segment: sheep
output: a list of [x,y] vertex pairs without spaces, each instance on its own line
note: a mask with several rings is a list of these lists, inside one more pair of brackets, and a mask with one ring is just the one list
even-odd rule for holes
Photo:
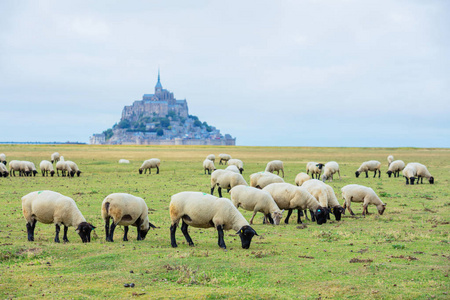
[[388,168],[390,165],[394,160],[394,156],[393,155],[389,155],[387,158],[388,164]]
[[409,185],[411,182],[411,185],[414,185],[415,178],[417,175],[417,170],[415,166],[410,164],[409,164],[403,169],[402,173],[406,180],[406,184]]
[[51,163],[54,164],[52,163],[56,162],[60,161],[60,154],[57,152],[53,152],[55,153],[51,154]]
[[131,162],[129,160],[125,159],[119,159],[118,163],[121,164],[128,164]]
[[61,176],[64,177],[67,175],[68,178],[73,177],[74,177],[75,173],[75,172],[65,160],[64,162],[64,158],[61,156],[59,161],[56,164],[56,172],[58,177],[59,175],[59,171],[61,171]]
[[203,162],[204,173],[205,175],[207,170],[208,171],[208,175],[210,175],[215,169],[216,171],[215,165],[214,167],[214,162],[212,160],[206,159]]
[[226,249],[223,230],[235,230],[241,239],[241,245],[243,249],[249,249],[253,235],[258,235],[230,200],[225,198],[218,198],[208,194],[199,192],[181,192],[172,196],[169,208],[171,223],[170,229],[171,247],[177,247],[175,236],[176,229],[181,218],[182,222],[181,230],[190,246],[195,246],[188,232],[188,226],[190,225],[194,227],[205,228],[213,227],[217,229],[218,233],[218,243],[219,247]]
[[66,162],[70,167],[73,172],[77,174],[77,177],[79,177],[82,172],[79,169],[76,163],[72,161],[66,161]]
[[[227,164],[227,162],[233,157],[229,156],[231,155],[225,154],[221,153],[223,154],[219,154],[220,162],[219,160],[219,165],[223,164]],[[225,163],[222,163],[223,162]]]
[[87,222],[78,208],[74,200],[68,197],[56,192],[48,190],[32,192],[22,197],[22,208],[23,214],[27,222],[26,227],[27,227],[28,241],[34,241],[34,233],[36,222],[38,221],[44,224],[55,224],[56,229],[56,233],[54,241],[58,243],[60,242],[59,237],[61,223],[64,227],[63,242],[69,242],[67,235],[68,227],[73,226],[77,228],[76,231],[79,235],[83,243],[90,242],[91,231],[97,228]]
[[333,173],[334,174],[337,172],[339,176],[339,180],[341,180],[340,172],[338,163],[334,161],[330,161],[325,164],[323,173],[322,177],[322,181],[324,182],[328,179],[330,181],[332,181],[333,177]]
[[247,182],[245,180],[241,174],[223,170],[215,170],[211,175],[211,194],[212,196],[216,185],[218,186],[218,191],[219,197],[222,197],[222,191],[221,193],[222,188],[226,188],[228,192],[232,188],[238,185],[244,185],[248,186]]
[[364,161],[355,173],[357,179],[361,173],[364,172],[366,173],[366,178],[368,178],[368,171],[374,171],[374,175],[373,178],[375,178],[378,170],[379,175],[379,179],[381,175],[381,169],[380,171],[381,165],[380,161],[373,160],[369,161]]
[[48,175],[50,171],[50,176],[53,177],[55,172],[53,166],[53,165],[50,161],[46,160],[42,160],[40,163],[40,169],[42,173],[42,176],[48,176]]
[[9,175],[8,169],[7,168],[3,162],[0,162],[0,177],[8,177]]
[[[287,216],[284,222],[288,224],[290,215],[291,215],[293,209],[302,210],[308,209],[312,210],[316,219],[316,223],[320,225],[327,222],[327,216],[326,209],[321,206],[320,204],[305,188],[296,186],[288,183],[271,183],[262,190],[270,193],[280,209],[288,209],[289,211]],[[300,213],[298,216],[297,223],[302,224]]]
[[419,184],[419,178],[421,182],[423,185],[423,177],[424,177],[428,179],[430,184],[434,184],[434,178],[430,173],[425,165],[418,163],[409,163],[408,165],[414,165],[417,171],[417,184]]
[[31,177],[31,173],[34,177],[38,173],[35,166],[33,162],[27,161],[25,161],[21,162],[27,164],[30,171],[29,177],[30,175]]
[[310,180],[312,178],[309,175],[303,172],[302,172],[298,174],[297,175],[295,178],[295,182],[297,186],[302,186],[302,184],[306,181]]
[[6,160],[6,155],[3,153],[1,153],[0,156],[0,162],[2,163],[6,166],[7,161]]
[[205,158],[210,160],[214,162],[215,162],[215,155],[214,154],[210,154]]
[[278,176],[280,171],[282,172],[282,176],[284,179],[284,169],[283,162],[280,160],[274,160],[269,162],[268,162],[266,166],[265,172],[269,172],[272,173],[276,171]]
[[[321,181],[316,179],[312,179],[305,182],[302,186],[312,195],[317,199],[321,206],[328,209],[327,214],[328,220],[330,212],[334,214],[337,221],[341,221],[341,216],[344,211],[343,207],[339,203],[332,187],[326,184]],[[311,212],[311,218],[314,222],[314,217]]]
[[[316,178],[318,179],[319,178],[321,173],[322,173],[322,169],[325,164],[321,163],[312,162],[308,162],[306,166],[306,172],[308,175],[311,171],[311,176],[313,179]],[[316,176],[316,177],[314,176],[315,174]]]
[[240,175],[240,172],[237,166],[233,165],[231,165],[226,168],[225,169],[226,171],[230,171],[235,173],[239,173]]
[[19,172],[19,176],[28,176],[31,174],[31,170],[26,162],[22,161],[15,160],[11,160],[9,163],[9,170],[10,176],[15,176],[15,171],[17,171]]
[[250,186],[262,189],[268,185],[272,183],[284,183],[284,180],[279,176],[275,174],[268,172],[259,172],[250,175]]
[[389,167],[387,173],[389,177],[390,178],[393,173],[394,175],[394,177],[399,177],[399,173],[405,168],[405,163],[401,160],[395,160],[389,164]]
[[363,211],[362,215],[365,217],[365,213],[369,214],[368,209],[368,205],[372,204],[376,206],[379,214],[381,215],[384,213],[386,206],[376,194],[373,189],[368,187],[356,184],[345,185],[341,190],[342,192],[342,197],[345,201],[343,205],[344,213],[347,208],[352,216],[354,214],[350,207],[351,202],[363,202]]
[[243,165],[244,165],[242,161],[238,159],[229,159],[228,162],[229,167],[230,165],[234,165],[239,169],[240,173],[241,174],[242,174],[244,170]]
[[157,173],[155,174],[159,174],[160,160],[157,158],[152,158],[148,160],[145,160],[139,169],[139,174],[142,174],[143,170],[145,175],[147,169],[149,170],[149,174],[151,174],[151,170],[152,168],[156,168],[157,169]]
[[[117,225],[124,225],[124,232],[123,241],[128,241],[127,235],[130,225],[137,227],[137,240],[144,240],[150,228],[156,228],[153,224],[149,222],[148,215],[148,209],[147,205],[143,199],[126,193],[114,193],[109,195],[103,200],[101,208],[101,214],[105,224],[106,242],[113,242],[114,231]],[[112,218],[112,223],[110,228],[110,218]]]
[[280,210],[270,194],[266,191],[261,190],[256,188],[242,185],[234,187],[230,190],[231,200],[234,205],[237,208],[241,207],[245,210],[249,211],[253,211],[253,215],[249,222],[252,226],[255,215],[259,212],[263,213],[266,218],[268,219],[271,224],[279,225],[282,215],[283,211]]

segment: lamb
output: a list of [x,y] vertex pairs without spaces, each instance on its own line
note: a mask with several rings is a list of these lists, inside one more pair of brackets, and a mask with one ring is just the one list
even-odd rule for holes
[[389,155],[387,158],[388,162],[388,168],[390,165],[394,160],[394,156],[393,155]]
[[277,175],[279,175],[279,172],[282,171],[282,176],[284,179],[284,169],[283,162],[280,160],[274,160],[269,162],[268,162],[266,166],[265,172],[269,172],[272,173],[276,171],[277,171]]
[[397,160],[390,163],[389,166],[387,173],[389,177],[390,178],[393,173],[394,175],[394,177],[399,177],[399,173],[405,168],[405,163],[401,160]]
[[321,163],[312,162],[308,162],[306,166],[306,172],[308,175],[311,171],[311,175],[313,179],[316,177],[314,176],[315,174],[317,179],[319,178],[321,173],[322,173],[322,169],[325,164]]
[[48,176],[48,175],[50,171],[50,176],[53,177],[55,172],[53,166],[53,165],[50,161],[46,160],[42,160],[40,163],[40,169],[43,177],[44,176]]
[[242,161],[238,159],[229,159],[228,161],[228,165],[235,165],[239,170],[241,175],[243,171],[244,171],[243,166],[244,165]]
[[259,172],[250,175],[250,186],[262,189],[268,185],[272,183],[284,183],[284,180],[279,176],[275,174],[268,172]]
[[217,229],[218,233],[218,246],[226,250],[224,239],[224,230],[235,230],[241,239],[241,245],[243,249],[249,249],[253,235],[258,235],[230,200],[225,198],[219,198],[200,192],[182,192],[172,196],[169,208],[171,220],[170,233],[172,247],[177,247],[175,236],[176,229],[181,218],[182,222],[181,230],[190,246],[195,246],[188,232],[188,226],[190,225],[194,227],[205,228],[213,227]]
[[6,166],[7,161],[6,160],[6,155],[3,153],[1,153],[0,156],[0,162],[2,163]]
[[357,179],[359,177],[360,173],[365,172],[366,174],[366,178],[368,178],[368,171],[374,171],[374,175],[373,178],[375,178],[378,170],[379,175],[379,179],[381,175],[381,169],[380,171],[381,165],[380,161],[372,160],[371,161],[367,161],[363,162],[359,168],[355,173]]
[[409,164],[403,169],[402,173],[406,180],[406,184],[409,185],[411,182],[411,185],[414,185],[415,178],[417,175],[417,170],[415,166],[410,164]]
[[152,158],[148,160],[145,160],[139,169],[139,174],[142,174],[143,170],[145,175],[147,169],[149,170],[149,174],[151,174],[151,170],[152,168],[156,168],[157,169],[157,173],[155,174],[159,174],[160,160],[157,158]]
[[231,165],[226,168],[225,169],[226,171],[230,171],[235,173],[239,173],[240,175],[240,172],[237,166],[233,165]]
[[61,223],[64,227],[63,242],[69,242],[67,235],[68,227],[73,226],[77,228],[76,231],[79,235],[83,243],[90,242],[91,231],[97,228],[87,222],[78,208],[74,200],[57,192],[47,190],[32,192],[22,197],[22,208],[23,214],[27,222],[26,227],[27,227],[28,241],[34,241],[34,233],[36,222],[38,221],[45,224],[55,224],[56,228],[56,233],[54,241],[58,243],[60,242],[59,237]]
[[[229,156],[231,155],[225,154],[221,153],[223,154],[219,154],[220,162],[219,160],[219,165],[223,164],[227,164],[227,162],[233,157]],[[223,162],[225,163],[222,163]]]
[[[153,224],[149,222],[148,215],[148,207],[143,199],[126,193],[114,193],[109,195],[103,200],[101,208],[101,214],[105,224],[106,242],[114,242],[113,237],[115,229],[117,225],[124,225],[124,234],[123,241],[128,241],[127,235],[130,225],[137,227],[137,240],[144,240],[150,228],[156,228]],[[110,228],[110,218],[112,218],[112,223]]]
[[206,158],[203,162],[204,173],[206,174],[206,171],[208,171],[208,175],[210,175],[215,169],[216,171],[215,165],[214,167],[214,162],[211,160],[207,159]]
[[[312,179],[305,182],[302,186],[312,195],[317,199],[321,206],[328,209],[327,214],[329,220],[329,214],[330,212],[334,214],[337,221],[341,221],[341,216],[344,211],[343,207],[339,203],[332,187],[326,184],[321,181],[316,179]],[[312,221],[314,221],[314,217],[312,213],[311,214]]]
[[72,161],[66,161],[66,162],[70,167],[73,172],[77,174],[77,177],[79,177],[82,172],[79,169],[76,163]]
[[8,177],[9,175],[8,169],[7,168],[3,162],[0,162],[0,177]]
[[[312,210],[316,219],[318,225],[320,225],[327,222],[327,216],[326,209],[321,206],[320,204],[305,188],[296,186],[288,183],[272,183],[264,188],[263,191],[266,191],[270,193],[280,209],[288,209],[289,211],[287,216],[284,222],[288,224],[290,215],[292,214],[292,210],[296,209],[300,211],[307,209]],[[298,216],[297,223],[302,223],[300,213]]]
[[54,164],[52,163],[56,162],[60,161],[60,154],[57,152],[53,152],[55,153],[51,154],[51,163]]
[[339,175],[339,180],[341,180],[340,172],[338,163],[334,161],[330,161],[325,164],[323,173],[322,177],[322,181],[324,182],[328,179],[330,181],[332,181],[333,177],[333,173],[334,174],[337,172]]
[[232,202],[235,206],[237,208],[241,207],[245,210],[249,211],[253,211],[253,215],[249,222],[252,226],[255,215],[259,212],[263,213],[266,218],[268,219],[271,224],[279,225],[282,215],[283,211],[280,210],[270,194],[268,192],[252,187],[241,185],[235,187],[231,189],[230,193]]
[[214,154],[210,154],[205,158],[210,160],[214,162],[215,162],[215,155]]
[[67,175],[68,178],[73,177],[74,177],[75,173],[75,172],[65,160],[64,162],[64,158],[61,156],[59,161],[56,164],[56,172],[58,177],[59,175],[59,171],[61,171],[61,176],[64,177]]
[[428,179],[430,184],[434,184],[434,178],[430,173],[425,165],[418,163],[409,163],[408,165],[414,165],[417,171],[417,184],[419,184],[419,178],[421,182],[423,185],[423,177],[424,177]]
[[376,206],[379,214],[381,215],[384,213],[386,206],[375,193],[372,188],[366,187],[361,185],[353,184],[344,186],[341,190],[342,192],[342,196],[345,201],[343,206],[344,210],[348,208],[351,215],[355,215],[354,214],[350,207],[351,202],[363,202],[363,211],[362,215],[365,217],[365,213],[369,214],[368,209],[368,205],[372,204]]
[[245,180],[241,174],[223,170],[215,170],[211,175],[211,194],[212,196],[216,185],[218,186],[218,191],[219,197],[222,197],[222,191],[221,193],[222,188],[226,188],[228,192],[232,188],[239,185],[243,185],[248,186],[247,182]]
[[310,180],[312,178],[309,175],[303,172],[302,172],[298,174],[297,175],[295,179],[295,182],[297,186],[302,186],[302,184],[306,181]]
[[121,164],[128,164],[131,162],[129,160],[125,159],[119,159],[118,163]]

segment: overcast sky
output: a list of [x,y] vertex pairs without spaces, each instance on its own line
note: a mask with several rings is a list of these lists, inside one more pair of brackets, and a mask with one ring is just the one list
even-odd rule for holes
[[176,98],[188,100],[189,113],[237,138],[237,145],[286,146],[317,146],[450,147],[450,1],[332,0],[260,1],[31,1],[1,0],[0,5],[0,111],[2,127],[0,141],[68,141],[89,142],[90,135],[104,131],[119,121],[123,107],[141,99],[143,94],[154,92],[159,66],[162,86],[172,92]]

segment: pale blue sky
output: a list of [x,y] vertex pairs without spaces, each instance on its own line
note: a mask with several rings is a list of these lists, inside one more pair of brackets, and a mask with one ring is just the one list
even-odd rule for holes
[[72,141],[87,142],[92,134],[102,132],[120,120],[122,108],[141,98],[144,93],[153,93],[159,65],[162,87],[172,91],[177,99],[187,99],[191,114],[236,137],[238,145],[289,146],[379,146],[450,147],[450,1],[326,0],[294,1],[188,1],[97,1],[26,1],[2,0],[0,4],[0,102],[2,121],[1,141]]

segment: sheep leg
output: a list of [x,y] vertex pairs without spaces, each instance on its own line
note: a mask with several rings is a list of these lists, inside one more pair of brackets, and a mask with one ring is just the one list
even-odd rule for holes
[[311,221],[311,222],[315,222],[316,220],[314,213],[312,210],[308,210],[310,211]]
[[307,215],[307,210],[305,210],[301,213],[304,215],[306,221],[307,219],[309,222],[309,219]]
[[363,209],[363,213],[362,214],[365,218],[365,216],[367,209],[368,204],[364,204]]
[[[124,232],[123,241],[128,241],[127,234],[128,234],[129,226],[124,226]],[[137,226],[138,230],[138,238],[140,237],[139,226]]]
[[282,176],[284,179],[284,170],[282,168],[281,172],[282,170]]
[[254,211],[253,215],[249,222],[251,226],[253,224],[253,220],[257,213],[257,211]]
[[110,241],[110,219],[108,216],[105,220],[105,229],[106,237],[106,241]]
[[183,219],[182,223],[181,230],[186,239],[187,243],[188,241],[189,246],[194,246],[194,244],[188,232],[188,224],[185,223]]
[[302,213],[301,209],[297,209],[298,216],[297,217],[297,224],[302,224],[301,217],[301,211]]
[[408,177],[405,177],[406,181],[406,185],[409,185],[409,181]]
[[222,198],[222,195],[221,190],[222,190],[220,186],[218,188],[218,193],[220,198]]
[[266,216],[267,220],[271,223],[269,224],[274,224],[274,220],[272,218],[270,213],[269,212]]
[[289,223],[289,219],[291,215],[293,210],[291,208],[290,210],[289,208],[288,213],[286,217],[284,222],[286,223],[284,224],[288,224]]
[[218,225],[217,227],[218,233],[218,243],[219,247],[224,248],[222,249],[226,249],[226,246],[224,240],[224,234],[222,225]]
[[350,213],[352,216],[355,215],[351,209],[350,207],[351,205],[350,204],[352,199],[349,199],[351,200],[347,202],[347,199],[345,203],[346,205],[348,202],[347,208]]
[[66,242],[69,242],[67,235],[68,228],[65,224],[64,226],[63,240],[66,244]]
[[368,171],[365,171],[366,175],[366,178],[368,178]]
[[58,224],[55,224],[56,229],[56,233],[54,241],[57,243],[60,243],[59,237],[60,227]]
[[115,224],[114,219],[113,221],[110,228],[109,242],[114,242],[113,238],[114,232],[115,229],[117,225]]
[[32,223],[28,223],[26,224],[28,237],[28,241],[34,241],[34,231],[37,220],[33,220]]
[[380,179],[381,175],[381,170],[378,170],[379,176],[378,176]]
[[341,177],[339,169],[338,171],[337,171],[339,176],[339,180],[341,180]]
[[211,194],[212,196],[215,188],[215,184],[211,189]]
[[157,168],[157,173],[155,174],[159,174],[159,167],[155,167]]
[[177,246],[175,235],[176,230],[177,226],[177,223],[170,225],[170,232],[171,242],[171,246],[174,248],[178,247]]

